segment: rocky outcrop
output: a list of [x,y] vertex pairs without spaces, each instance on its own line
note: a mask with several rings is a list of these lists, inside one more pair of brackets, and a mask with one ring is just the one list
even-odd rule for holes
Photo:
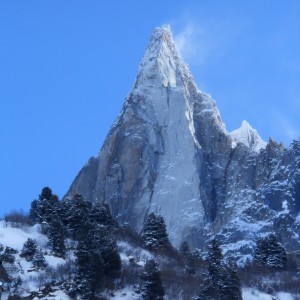
[[[231,244],[236,247],[240,241],[248,241],[247,248],[243,243],[241,253],[251,253],[257,235],[262,235],[270,231],[275,231],[285,239],[280,230],[286,222],[293,233],[298,228],[297,217],[300,208],[299,175],[295,165],[298,156],[291,149],[287,149],[271,140],[267,145],[247,122],[243,122],[241,128],[231,133],[227,133],[215,103],[211,97],[198,89],[188,68],[181,59],[175,48],[170,29],[165,27],[155,29],[139,69],[135,83],[126,100],[119,116],[111,129],[97,158],[91,158],[79,173],[65,197],[78,193],[93,201],[105,201],[110,204],[113,212],[121,223],[127,223],[136,230],[140,230],[148,214],[154,212],[163,215],[172,242],[177,246],[183,240],[189,240],[195,247],[201,247],[210,236],[215,235],[224,243]],[[293,247],[298,247],[298,243],[288,243],[286,238],[286,243]],[[290,216],[282,221],[283,214]]]

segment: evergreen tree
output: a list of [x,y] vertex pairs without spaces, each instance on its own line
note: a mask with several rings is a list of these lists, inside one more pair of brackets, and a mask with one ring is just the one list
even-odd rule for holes
[[265,262],[267,261],[268,251],[268,247],[267,240],[266,238],[262,238],[257,241],[257,244],[254,255],[254,260],[257,265],[261,266],[265,266]]
[[75,295],[79,293],[82,299],[86,300],[90,300],[94,299],[95,291],[100,288],[103,275],[104,264],[102,259],[101,252],[93,244],[93,239],[91,234],[92,230],[91,228],[87,232],[86,236],[79,240],[75,253],[76,261],[76,272],[75,277],[74,284],[71,291],[70,290],[71,294]]
[[193,254],[191,253],[190,253],[185,260],[185,268],[186,272],[190,275],[194,275],[196,272],[196,267],[195,258]]
[[219,290],[222,283],[221,281],[223,268],[222,262],[223,256],[220,248],[218,243],[214,238],[209,245],[208,247],[210,251],[209,250],[208,259],[208,270],[210,279],[214,286]]
[[27,261],[32,261],[33,258],[37,251],[37,245],[36,241],[30,238],[28,238],[26,242],[24,244],[20,254],[20,257],[24,257]]
[[226,267],[223,272],[222,277],[222,284],[220,292],[220,299],[225,300],[242,300],[242,294],[240,280],[238,276],[237,271],[235,266],[226,266]]
[[183,258],[187,258],[188,256],[191,252],[189,245],[186,241],[183,241],[181,244],[179,249],[180,253],[183,257]]
[[76,194],[73,198],[67,199],[64,203],[64,222],[68,229],[70,233],[72,238],[77,241],[84,237],[86,233],[86,225],[87,225],[90,212],[92,206],[91,202],[84,199],[81,194]]
[[151,250],[156,250],[166,248],[170,247],[170,243],[166,229],[166,226],[164,220],[162,216],[157,216],[153,213],[150,213],[146,222],[143,227],[142,232],[142,237],[144,241],[145,246],[147,247]]
[[208,275],[209,274],[204,274],[205,276],[203,283],[200,287],[200,291],[197,298],[194,300],[217,300],[219,299],[219,295],[218,292],[214,286]]
[[40,195],[38,200],[34,200],[31,204],[31,207],[29,215],[31,220],[35,223],[39,223],[42,224],[42,228],[44,233],[47,233],[48,228],[53,216],[58,214],[59,213],[59,209],[58,208],[60,205],[57,195],[52,194],[52,190],[48,187],[44,187]]
[[87,240],[81,240],[78,242],[78,246],[75,253],[76,261],[76,272],[74,284],[74,289],[76,293],[80,293],[83,299],[88,299],[86,300],[92,299],[94,293],[93,284],[94,284],[93,280],[92,263],[90,250],[90,246]]
[[195,258],[193,254],[191,252],[189,245],[185,240],[180,246],[180,248],[179,250],[181,255],[182,255],[185,266],[185,269],[188,274],[192,275],[196,273]]
[[204,283],[202,287],[199,295],[199,299],[220,299],[220,293],[222,285],[222,277],[224,268],[222,262],[223,256],[221,250],[217,241],[213,239],[208,246],[209,251],[207,259],[207,272],[208,270],[207,276],[204,280]]
[[266,237],[258,240],[256,250],[254,256],[254,261],[260,266],[265,267],[269,269],[282,269],[286,267],[287,263],[287,256],[286,252],[284,248],[278,241],[275,234],[271,234]]
[[37,249],[37,250],[33,257],[32,262],[33,267],[38,270],[41,269],[42,269],[46,268],[47,264],[41,249]]
[[15,258],[11,251],[9,250],[12,248],[6,247],[5,248],[1,245],[2,247],[0,249],[0,262],[4,262],[12,264],[13,262],[14,264]]
[[86,299],[88,300],[93,299],[96,292],[101,290],[102,286],[103,276],[106,275],[112,277],[117,276],[121,268],[121,260],[118,251],[116,241],[112,233],[113,233],[111,228],[107,226],[97,224],[96,225],[88,221],[83,226],[86,234],[78,241],[78,245],[75,252],[76,262],[76,273],[73,286],[72,287],[70,293],[74,295],[79,294],[82,299]]
[[52,190],[48,187],[44,187],[42,190],[41,194],[39,196],[38,212],[40,219],[42,223],[46,221],[45,219],[50,215],[52,215],[52,204],[59,200],[58,199],[57,196],[52,194]]
[[113,216],[112,216],[110,208],[108,204],[103,202],[98,202],[94,203],[90,211],[89,218],[92,223],[98,224],[110,227],[117,227],[117,223]]
[[209,245],[209,251],[207,259],[207,274],[205,278],[198,297],[197,300],[211,300],[215,299],[226,300],[242,300],[240,282],[235,268],[230,267],[224,263],[222,253],[217,241],[214,238]]
[[31,204],[31,206],[29,214],[29,219],[35,224],[40,222],[39,205],[39,204],[38,200],[33,200]]
[[99,253],[103,259],[104,267],[104,272],[106,275],[113,276],[117,275],[121,269],[121,261],[119,253],[117,247],[116,241],[112,233],[107,226],[100,225],[96,225],[93,231],[93,240],[92,249],[95,253]]
[[64,257],[65,255],[66,250],[65,245],[65,237],[63,224],[61,219],[59,215],[54,215],[49,225],[48,229],[47,234],[51,248],[52,248],[53,254],[59,257]]
[[164,293],[164,288],[163,288],[160,276],[160,272],[156,263],[154,260],[149,260],[145,265],[144,271],[140,276],[144,283],[142,286],[142,299],[147,300],[160,300],[164,299],[165,291]]

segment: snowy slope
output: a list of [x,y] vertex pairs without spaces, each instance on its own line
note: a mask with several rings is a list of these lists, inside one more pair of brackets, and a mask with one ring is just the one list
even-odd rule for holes
[[275,300],[273,299],[280,300],[295,300],[300,298],[296,297],[288,293],[284,292],[279,292],[272,295],[261,292],[255,289],[245,288],[244,287],[242,295],[243,299],[244,300]]
[[[66,263],[64,259],[53,256],[49,253],[49,249],[47,249],[47,244],[48,240],[46,236],[40,233],[40,225],[31,226],[26,226],[19,228],[13,227],[4,221],[0,221],[0,244],[6,247],[11,247],[19,252],[15,255],[15,260],[14,264],[3,263],[3,264],[11,278],[15,278],[20,277],[22,281],[21,291],[23,296],[35,291],[39,291],[41,287],[41,284],[38,278],[45,272],[41,270],[37,272],[32,267],[32,263],[27,261],[19,256],[19,253],[22,248],[25,241],[29,238],[37,240],[37,245],[43,250],[44,256],[48,266],[55,268],[59,265]],[[62,291],[56,291],[51,299],[56,300],[67,300],[70,298]],[[8,295],[4,293],[3,300]],[[47,299],[46,298],[38,298],[40,299]]]
[[36,239],[38,244],[40,247],[44,247],[47,242],[47,238],[42,234],[40,232],[40,226],[38,225],[32,226],[34,227],[16,228],[12,227],[4,221],[0,221],[0,243],[4,245],[20,251],[22,248],[25,241],[29,238]]

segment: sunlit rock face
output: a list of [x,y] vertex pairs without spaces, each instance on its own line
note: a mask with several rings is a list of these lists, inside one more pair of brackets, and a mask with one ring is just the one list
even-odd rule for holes
[[[109,132],[98,156],[90,159],[77,176],[65,197],[78,193],[93,201],[105,201],[110,204],[113,212],[121,224],[126,223],[139,232],[150,211],[163,215],[172,243],[177,246],[184,240],[188,240],[194,247],[201,247],[207,239],[215,235],[223,245],[227,244],[228,255],[233,247],[241,261],[253,252],[256,237],[274,230],[284,238],[283,226],[276,224],[288,214],[288,226],[294,232],[298,227],[297,216],[300,208],[299,167],[294,163],[300,160],[295,150],[285,148],[271,140],[267,145],[245,120],[240,128],[228,134],[215,103],[211,97],[198,89],[188,68],[183,62],[176,50],[169,26],[155,29],[140,65],[136,81],[125,102],[122,111]],[[291,238],[288,243],[291,247],[298,248],[298,243]]]

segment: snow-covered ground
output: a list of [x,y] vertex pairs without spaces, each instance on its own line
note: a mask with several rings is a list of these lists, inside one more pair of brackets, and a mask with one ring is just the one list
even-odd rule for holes
[[141,298],[141,296],[135,293],[132,288],[128,287],[128,288],[118,291],[114,292],[114,296],[113,296],[109,299],[114,300],[137,300]]
[[118,246],[122,263],[123,264],[128,264],[133,261],[134,261],[134,263],[142,267],[144,266],[147,260],[152,259],[153,259],[153,255],[148,251],[144,249],[132,247],[129,243],[122,241],[117,242]]
[[284,292],[279,292],[272,295],[261,292],[255,289],[248,288],[244,288],[242,294],[243,300],[287,300],[295,300],[299,299],[297,296],[297,298],[288,293]]
[[35,239],[40,247],[44,247],[47,242],[47,237],[40,233],[40,227],[41,226],[37,225],[30,227],[24,227],[20,228],[12,227],[4,221],[0,221],[0,243],[6,246],[10,247],[19,251],[22,249],[24,243],[28,238]]
[[[25,241],[29,238],[35,239],[39,247],[43,249],[45,258],[48,265],[55,268],[60,264],[64,264],[66,260],[51,255],[50,251],[47,248],[47,237],[40,233],[40,226],[36,225],[31,227],[26,227],[18,228],[12,227],[4,221],[0,221],[0,242],[3,246],[7,246],[20,251],[22,248]],[[23,296],[33,291],[39,291],[41,283],[36,279],[43,274],[43,270],[38,272],[32,270],[32,263],[20,257],[18,252],[15,256],[16,275],[21,277],[22,283]],[[153,254],[146,250],[134,247],[128,243],[123,241],[119,241],[118,246],[123,266],[134,263],[142,268],[145,265],[146,261],[153,258]],[[278,292],[273,295],[267,294],[251,288],[243,288],[243,300],[296,300],[300,298],[284,292]],[[117,300],[135,300],[140,299],[140,296],[134,292],[134,287],[129,286],[123,289],[115,291],[109,296],[107,295],[108,299]],[[54,300],[71,300],[62,290],[56,290],[46,297],[39,296],[33,299],[36,300],[45,300],[50,298]],[[1,300],[8,300],[8,294],[3,292]]]
[[[22,248],[24,243],[28,238],[35,239],[38,246],[43,250],[45,259],[48,266],[55,268],[60,264],[64,264],[66,260],[51,255],[49,250],[47,248],[48,239],[45,235],[41,234],[39,225],[31,226],[26,226],[19,228],[10,226],[10,224],[4,221],[0,221],[0,243],[4,246],[10,247],[20,252]],[[8,273],[15,278],[20,277],[22,281],[22,287],[23,293],[35,291],[38,291],[41,286],[41,282],[37,278],[44,274],[44,271],[40,270],[39,272],[35,271],[32,267],[32,262],[20,257],[18,252],[15,256],[15,262],[13,267],[4,263],[4,265],[7,269]],[[62,297],[62,291],[57,291],[52,299],[59,300],[59,299],[64,300],[70,298]],[[1,299],[4,299],[8,296],[4,293]]]

